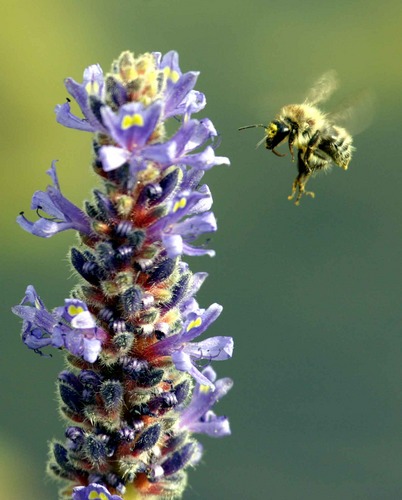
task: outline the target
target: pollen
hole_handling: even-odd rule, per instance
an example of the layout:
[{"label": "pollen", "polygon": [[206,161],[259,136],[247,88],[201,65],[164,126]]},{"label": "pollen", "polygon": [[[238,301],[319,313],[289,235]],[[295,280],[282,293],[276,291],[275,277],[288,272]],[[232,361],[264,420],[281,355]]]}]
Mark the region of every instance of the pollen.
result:
[{"label": "pollen", "polygon": [[122,130],[126,130],[134,126],[143,126],[144,122],[142,115],[138,114],[139,113],[135,113],[131,115],[125,115],[122,121],[121,126]]},{"label": "pollen", "polygon": [[274,137],[277,132],[278,128],[277,125],[273,124],[270,124],[269,128],[267,130],[267,136],[270,138]]},{"label": "pollen", "polygon": [[194,328],[198,327],[202,324],[202,320],[201,317],[198,317],[198,318],[190,322],[188,326],[187,327],[187,331],[189,331]]},{"label": "pollen", "polygon": [[181,199],[174,204],[172,211],[174,213],[178,211],[179,209],[183,209],[186,206],[187,202],[186,198],[182,197]]}]

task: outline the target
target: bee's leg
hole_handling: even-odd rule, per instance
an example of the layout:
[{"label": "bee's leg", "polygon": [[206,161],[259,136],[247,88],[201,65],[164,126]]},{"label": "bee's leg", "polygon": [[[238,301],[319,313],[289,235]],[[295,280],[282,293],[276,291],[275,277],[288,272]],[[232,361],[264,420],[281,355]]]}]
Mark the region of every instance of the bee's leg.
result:
[{"label": "bee's leg", "polygon": [[298,149],[298,174],[292,185],[292,193],[288,197],[289,200],[293,199],[298,189],[298,191],[295,202],[296,205],[299,205],[302,195],[308,195],[314,198],[315,194],[313,192],[305,190],[305,186],[313,171],[309,166],[303,159],[304,155],[302,150]]},{"label": "bee's leg", "polygon": [[297,129],[294,127],[290,130],[288,142],[289,146],[289,150],[292,158],[292,161],[294,161],[294,156],[293,147],[294,141],[296,137],[297,133]]},{"label": "bee's leg", "polygon": [[317,130],[313,135],[310,140],[307,146],[306,150],[304,154],[304,162],[308,164],[312,154],[314,153],[314,151],[319,145],[321,141],[321,134],[319,130]]}]

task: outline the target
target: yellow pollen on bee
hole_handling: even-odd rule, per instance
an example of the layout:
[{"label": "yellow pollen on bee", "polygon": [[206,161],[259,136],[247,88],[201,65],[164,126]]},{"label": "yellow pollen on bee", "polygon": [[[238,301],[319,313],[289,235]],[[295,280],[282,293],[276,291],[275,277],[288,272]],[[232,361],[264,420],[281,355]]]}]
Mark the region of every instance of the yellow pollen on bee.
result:
[{"label": "yellow pollen on bee", "polygon": [[90,95],[91,94],[98,94],[99,90],[99,86],[98,82],[94,81],[91,81],[87,83],[85,87],[86,92]]},{"label": "yellow pollen on bee", "polygon": [[108,500],[108,496],[105,493],[101,492],[99,493],[94,490],[90,492],[88,496],[88,500]]},{"label": "yellow pollen on bee", "polygon": [[68,308],[68,314],[73,317],[83,312],[84,312],[84,310],[82,306],[80,306],[70,305]]},{"label": "yellow pollen on bee", "polygon": [[186,198],[182,197],[184,198],[182,198],[174,204],[172,211],[174,213],[178,211],[178,210],[183,208],[186,206],[187,202]]},{"label": "yellow pollen on bee", "polygon": [[278,129],[277,125],[273,124],[270,124],[269,128],[266,129],[268,137],[273,137],[276,133]]},{"label": "yellow pollen on bee", "polygon": [[123,130],[127,130],[129,128],[133,126],[143,126],[144,122],[143,118],[140,114],[136,113],[135,113],[131,115],[125,115],[121,123],[121,127]]},{"label": "yellow pollen on bee", "polygon": [[165,67],[163,70],[164,74],[166,79],[170,79],[173,83],[176,83],[178,81],[179,77],[179,73],[176,71],[168,67]]},{"label": "yellow pollen on bee", "polygon": [[198,327],[202,324],[202,320],[201,317],[198,317],[198,318],[190,322],[188,326],[187,327],[187,332],[194,328]]}]

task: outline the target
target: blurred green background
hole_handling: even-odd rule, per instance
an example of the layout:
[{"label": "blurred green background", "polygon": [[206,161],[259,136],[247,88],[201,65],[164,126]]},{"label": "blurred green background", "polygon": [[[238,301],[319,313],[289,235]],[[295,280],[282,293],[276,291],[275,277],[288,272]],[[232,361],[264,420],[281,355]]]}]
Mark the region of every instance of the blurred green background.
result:
[{"label": "blurred green background", "polygon": [[[49,308],[60,305],[75,283],[66,260],[67,250],[75,241],[73,234],[62,234],[46,241],[22,232],[13,220],[21,209],[29,213],[31,194],[49,184],[46,172],[52,160],[57,159],[62,192],[80,206],[95,182],[89,167],[91,135],[60,127],[55,121],[53,106],[66,100],[63,78],[70,75],[80,82],[85,67],[98,62],[106,70],[122,50],[179,52],[182,71],[201,70],[197,88],[206,94],[209,105],[199,116],[210,116],[222,137],[219,154],[231,157],[231,167],[216,167],[205,177],[212,190],[219,231],[211,240],[218,256],[191,261],[192,269],[211,273],[198,298],[204,307],[215,301],[223,304],[225,311],[208,335],[234,335],[236,348],[233,360],[214,364],[220,376],[230,376],[236,381],[233,390],[220,402],[216,412],[230,416],[233,436],[219,441],[201,437],[206,449],[202,465],[190,473],[190,484],[184,499],[223,499],[328,500],[349,499],[392,500],[402,498],[402,343],[401,296],[402,172],[400,159],[402,12],[401,0],[336,1],[203,0],[39,1],[4,2],[1,36],[2,155],[1,266],[2,347],[0,353],[1,386],[0,471],[1,498],[56,499],[56,485],[43,477],[49,439],[63,436],[64,425],[57,414],[54,382],[64,363],[60,355],[42,359],[24,347],[19,338],[20,324],[9,308],[20,301],[27,284],[33,284]],[[255,145],[264,132],[260,129],[237,132],[239,126],[270,121],[282,105],[301,100],[314,78],[333,67],[343,83],[333,102],[366,88],[376,93],[376,107],[371,125],[355,138],[356,152],[348,172],[337,169],[313,179],[309,186],[316,194],[316,199],[305,198],[297,208],[287,198],[296,170],[289,157],[280,159]]]}]

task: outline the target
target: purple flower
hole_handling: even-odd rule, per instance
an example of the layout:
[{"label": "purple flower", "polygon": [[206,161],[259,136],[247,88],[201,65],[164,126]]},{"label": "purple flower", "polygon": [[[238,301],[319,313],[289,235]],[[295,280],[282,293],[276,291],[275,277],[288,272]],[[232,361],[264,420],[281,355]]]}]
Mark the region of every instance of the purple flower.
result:
[{"label": "purple flower", "polygon": [[78,486],[73,489],[73,493],[72,500],[122,500],[121,496],[110,494],[108,490],[104,486],[94,483],[93,483],[88,486]]},{"label": "purple flower", "polygon": [[65,80],[66,88],[82,112],[75,116],[70,109],[70,99],[55,109],[58,122],[65,126],[92,133],[92,166],[98,178],[98,185],[82,211],[61,195],[54,161],[48,173],[53,184],[33,195],[32,206],[40,220],[31,223],[21,212],[18,222],[25,231],[46,238],[69,228],[79,232],[79,244],[70,251],[70,263],[80,278],[71,298],[65,299],[64,305],[48,310],[32,286],[27,287],[23,300],[12,311],[23,320],[22,341],[40,355],[47,346],[63,350],[70,369],[60,372],[57,382],[60,414],[68,421],[64,443],[55,440],[51,446],[48,471],[69,483],[59,493],[72,492],[72,500],[121,500],[125,498],[180,498],[187,482],[185,470],[201,461],[202,447],[191,434],[198,432],[217,437],[230,434],[228,419],[214,414],[212,407],[232,386],[231,379],[216,380],[216,374],[209,365],[214,360],[226,360],[233,355],[233,339],[225,335],[198,340],[220,315],[222,307],[216,303],[203,310],[195,298],[207,274],[193,273],[181,256],[215,255],[203,242],[204,235],[217,230],[210,190],[201,180],[208,169],[219,164],[229,164],[228,158],[215,155],[217,132],[209,119],[196,120],[190,117],[206,105],[205,95],[193,89],[200,73],[193,71],[182,73],[176,51],[135,55],[126,50],[112,64],[110,71],[104,75],[98,64],[85,69],[82,84],[70,78]]},{"label": "purple flower", "polygon": [[40,217],[37,221],[31,222],[21,213],[17,218],[17,223],[25,230],[31,234],[45,238],[49,238],[55,234],[69,229],[73,229],[85,234],[91,234],[91,228],[89,220],[82,210],[72,203],[61,194],[55,166],[56,161],[53,161],[50,169],[46,172],[52,179],[53,185],[47,187],[46,192],[40,191],[36,191],[32,197],[31,206],[31,210],[43,210],[52,217],[50,218]]},{"label": "purple flower", "polygon": [[41,354],[41,349],[47,346],[58,348],[64,348],[74,355],[78,356],[91,363],[95,362],[101,350],[102,341],[106,340],[106,333],[97,326],[85,303],[76,299],[65,299],[65,306],[54,309],[52,313],[48,311],[32,285],[27,287],[24,297],[20,304],[12,308],[13,312],[24,320],[22,336],[23,342],[31,349]]},{"label": "purple flower", "polygon": [[168,213],[153,225],[149,229],[149,234],[156,237],[158,234],[166,248],[167,254],[171,259],[183,254],[197,256],[205,255],[214,256],[215,252],[212,250],[191,246],[188,242],[192,242],[201,235],[208,232],[213,232],[217,230],[216,220],[212,212],[206,212],[212,205],[212,198],[208,186],[205,185],[200,187],[198,192],[185,191],[179,193],[168,203]]},{"label": "purple flower", "polygon": [[79,84],[71,78],[65,79],[65,85],[69,93],[78,102],[85,119],[80,119],[71,113],[69,102],[67,102],[62,105],[57,105],[55,109],[57,122],[67,127],[90,132],[101,131],[105,132],[105,129],[99,118],[90,106],[90,95],[99,101],[103,98],[104,81],[103,72],[100,65],[92,65],[85,69],[82,84]]},{"label": "purple flower", "polygon": [[179,425],[180,428],[197,433],[203,433],[213,437],[222,437],[230,434],[230,428],[228,419],[223,416],[216,416],[211,409],[214,404],[221,398],[226,395],[233,385],[233,381],[229,378],[225,378],[216,380],[216,374],[211,366],[207,366],[201,373],[214,384],[215,390],[212,390],[209,385],[202,385],[197,382],[193,394],[191,402],[185,409],[181,411]]},{"label": "purple flower", "polygon": [[[200,92],[193,90],[199,74],[199,72],[188,72],[182,75],[178,62],[178,53],[173,50],[164,55],[158,67],[163,71],[165,84],[164,95],[165,106],[164,107],[164,117],[167,118],[176,115],[190,115],[203,109],[206,103],[205,95]],[[161,54],[155,54],[158,60]]]},{"label": "purple flower", "polygon": [[229,159],[225,157],[215,156],[215,150],[208,144],[202,152],[190,153],[205,146],[206,142],[217,136],[217,133],[211,121],[206,119],[200,121],[193,119],[185,122],[172,138],[162,144],[156,144],[151,147],[149,151],[148,158],[158,162],[161,166],[166,167],[174,164],[181,165],[198,169],[207,170],[216,165],[221,164],[230,164]]},{"label": "purple flower", "polygon": [[194,363],[195,360],[205,359],[212,360],[226,360],[232,356],[233,348],[233,339],[230,337],[219,336],[210,338],[200,342],[190,342],[200,335],[215,321],[222,311],[222,306],[213,303],[206,311],[201,310],[199,314],[194,312],[190,312],[187,317],[181,332],[166,338],[150,346],[145,352],[151,356],[166,356],[171,355],[173,362],[178,370],[187,372],[195,378],[200,384],[214,387],[213,383],[204,375],[199,370]]},{"label": "purple flower", "polygon": [[146,108],[142,103],[130,103],[122,106],[116,115],[109,107],[104,107],[101,111],[104,122],[111,136],[120,147],[112,146],[103,146],[100,150],[100,157],[103,165],[103,169],[107,172],[116,169],[128,161],[138,168],[144,168],[141,163],[141,160],[151,159],[148,152],[152,150],[152,146],[146,146],[159,120],[162,109],[162,105],[161,101],[156,101]]}]

